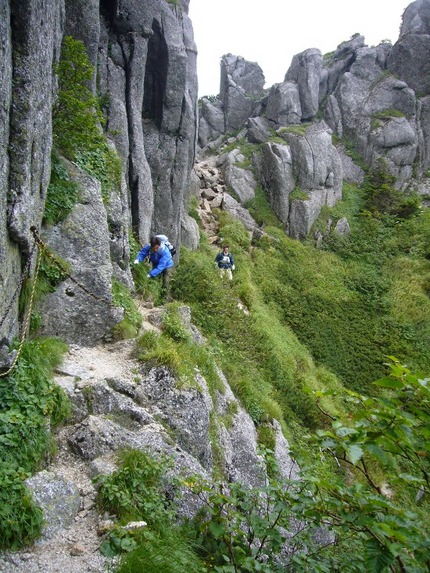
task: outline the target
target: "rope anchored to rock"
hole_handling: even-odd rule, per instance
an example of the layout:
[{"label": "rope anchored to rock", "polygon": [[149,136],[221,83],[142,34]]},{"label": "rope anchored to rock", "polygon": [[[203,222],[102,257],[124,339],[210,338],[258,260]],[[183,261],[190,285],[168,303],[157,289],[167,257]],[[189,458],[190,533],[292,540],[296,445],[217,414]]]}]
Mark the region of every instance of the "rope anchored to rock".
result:
[{"label": "rope anchored to rock", "polygon": [[51,260],[61,271],[67,277],[77,286],[94,299],[103,303],[111,307],[113,302],[97,295],[72,276],[62,263],[51,253],[46,245],[40,237],[35,226],[31,226],[30,230],[34,238],[34,243],[29,254],[19,282],[10,302],[0,322],[0,327],[3,325],[19,294],[22,289],[23,284],[29,274],[35,250],[37,249],[37,255],[36,264],[30,296],[27,312],[21,327],[21,333],[19,345],[11,365],[5,372],[0,373],[0,378],[8,376],[14,369],[22,352],[22,348],[26,338],[34,303],[35,293],[35,289],[39,273],[42,257],[45,256]]}]

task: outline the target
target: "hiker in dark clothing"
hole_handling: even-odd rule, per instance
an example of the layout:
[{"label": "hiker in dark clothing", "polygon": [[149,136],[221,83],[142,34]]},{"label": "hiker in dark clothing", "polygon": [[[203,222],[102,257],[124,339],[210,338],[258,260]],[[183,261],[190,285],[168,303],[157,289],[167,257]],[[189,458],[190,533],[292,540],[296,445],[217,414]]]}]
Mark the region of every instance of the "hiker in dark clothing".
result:
[{"label": "hiker in dark clothing", "polygon": [[234,259],[231,253],[229,253],[229,245],[223,245],[222,250],[215,258],[215,262],[220,270],[221,278],[225,275],[231,280],[233,279],[232,270],[235,270]]}]

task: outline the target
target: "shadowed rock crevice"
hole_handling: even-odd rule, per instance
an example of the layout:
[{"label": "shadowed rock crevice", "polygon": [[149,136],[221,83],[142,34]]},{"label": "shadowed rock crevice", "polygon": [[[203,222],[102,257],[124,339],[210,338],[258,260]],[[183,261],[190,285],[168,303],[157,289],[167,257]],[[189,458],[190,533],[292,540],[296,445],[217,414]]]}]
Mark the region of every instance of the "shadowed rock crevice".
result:
[{"label": "shadowed rock crevice", "polygon": [[163,111],[166,89],[168,65],[168,53],[166,41],[163,35],[159,22],[154,20],[152,26],[153,33],[148,42],[148,51],[145,72],[143,106],[142,115],[144,120],[153,120],[158,129],[161,129],[163,118]]}]

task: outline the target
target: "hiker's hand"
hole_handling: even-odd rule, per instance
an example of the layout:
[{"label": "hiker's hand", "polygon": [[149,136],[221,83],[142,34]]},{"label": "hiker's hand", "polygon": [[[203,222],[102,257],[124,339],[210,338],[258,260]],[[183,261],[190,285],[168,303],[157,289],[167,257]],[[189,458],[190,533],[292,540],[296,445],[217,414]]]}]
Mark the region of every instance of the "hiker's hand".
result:
[{"label": "hiker's hand", "polygon": [[231,269],[234,270],[235,270],[235,265],[232,265]]},{"label": "hiker's hand", "polygon": [[147,278],[152,278],[150,273],[148,273],[147,276]]},{"label": "hiker's hand", "polygon": [[134,266],[135,265],[139,264],[139,260],[137,259],[136,258],[133,262]]}]

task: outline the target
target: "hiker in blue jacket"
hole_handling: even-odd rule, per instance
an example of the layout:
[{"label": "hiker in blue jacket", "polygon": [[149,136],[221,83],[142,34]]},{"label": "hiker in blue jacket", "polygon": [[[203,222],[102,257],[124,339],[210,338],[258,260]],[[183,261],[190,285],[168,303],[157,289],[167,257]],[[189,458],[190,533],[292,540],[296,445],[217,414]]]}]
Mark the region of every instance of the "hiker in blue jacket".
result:
[{"label": "hiker in blue jacket", "polygon": [[143,247],[138,254],[133,264],[137,264],[143,262],[149,255],[149,259],[152,264],[152,270],[148,273],[147,278],[153,278],[162,275],[162,287],[164,294],[168,293],[170,269],[174,264],[171,253],[168,247],[158,236],[151,237],[150,242]]},{"label": "hiker in blue jacket", "polygon": [[223,245],[222,249],[224,249],[219,253],[218,253],[215,259],[215,262],[220,270],[221,278],[226,274],[230,281],[233,279],[232,270],[235,270],[234,259],[231,253],[229,253],[229,245]]}]

